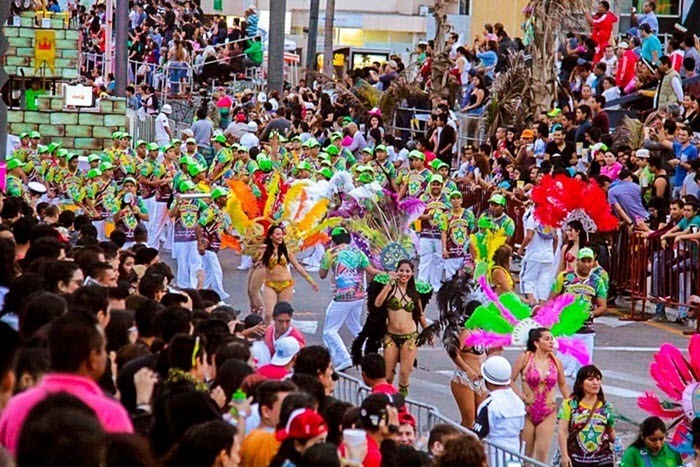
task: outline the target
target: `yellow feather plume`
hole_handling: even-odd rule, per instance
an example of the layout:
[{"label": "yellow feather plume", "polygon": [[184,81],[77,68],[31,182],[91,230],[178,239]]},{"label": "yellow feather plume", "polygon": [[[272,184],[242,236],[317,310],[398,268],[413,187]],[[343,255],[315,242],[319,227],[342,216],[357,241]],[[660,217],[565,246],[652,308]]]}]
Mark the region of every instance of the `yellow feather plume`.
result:
[{"label": "yellow feather plume", "polygon": [[279,191],[281,182],[281,178],[279,172],[276,172],[270,180],[267,186],[267,198],[264,209],[263,216],[265,218],[270,218],[272,214],[272,210],[274,206],[276,200],[277,194]]},{"label": "yellow feather plume", "polygon": [[228,183],[231,189],[239,199],[243,210],[249,218],[253,218],[258,217],[260,214],[257,200],[250,186],[239,180],[230,179]]},{"label": "yellow feather plume", "polygon": [[232,227],[241,235],[245,235],[246,231],[254,223],[248,217],[244,211],[240,199],[233,193],[229,198],[226,206],[226,210],[231,220]]},{"label": "yellow feather plume", "polygon": [[302,195],[306,187],[306,184],[301,182],[294,183],[288,190],[285,195],[283,206],[283,214],[286,219],[293,219],[300,208]]},{"label": "yellow feather plume", "polygon": [[487,260],[492,260],[496,250],[506,243],[507,239],[504,229],[501,228],[496,231],[492,233],[491,232],[487,233],[486,238],[486,244],[488,257]]},{"label": "yellow feather plume", "polygon": [[304,233],[304,237],[307,237],[323,231],[332,229],[342,224],[345,219],[341,217],[333,217],[325,220],[318,225],[307,232]]},{"label": "yellow feather plume", "polygon": [[314,225],[321,221],[326,213],[330,202],[328,199],[325,198],[320,200],[310,208],[306,214],[300,221],[297,225],[297,229],[301,232],[305,232],[309,230],[314,227]]}]

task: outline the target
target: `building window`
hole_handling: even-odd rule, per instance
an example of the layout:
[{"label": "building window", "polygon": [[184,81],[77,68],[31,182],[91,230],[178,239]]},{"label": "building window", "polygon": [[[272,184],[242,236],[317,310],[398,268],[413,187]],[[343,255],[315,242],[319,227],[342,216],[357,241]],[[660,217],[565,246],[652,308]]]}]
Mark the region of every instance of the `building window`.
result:
[{"label": "building window", "polygon": [[[664,16],[679,17],[681,14],[681,0],[656,0],[656,14],[659,16]],[[643,5],[649,0],[637,0],[633,1],[633,5],[636,5],[637,11],[638,14],[643,12]]]},{"label": "building window", "polygon": [[338,32],[338,45],[346,46],[359,47],[363,47],[365,42],[364,35],[364,30],[355,28],[337,28]]},{"label": "building window", "polygon": [[471,13],[470,9],[471,5],[471,0],[459,0],[459,14],[462,15],[470,15]]}]

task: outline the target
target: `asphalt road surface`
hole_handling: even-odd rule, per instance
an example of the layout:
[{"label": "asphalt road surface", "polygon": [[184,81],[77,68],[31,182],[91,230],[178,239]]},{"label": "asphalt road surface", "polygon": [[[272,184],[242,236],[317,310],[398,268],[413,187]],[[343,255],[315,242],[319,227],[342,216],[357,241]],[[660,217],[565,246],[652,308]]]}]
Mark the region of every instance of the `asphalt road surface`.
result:
[{"label": "asphalt road surface", "polygon": [[[647,416],[636,404],[636,398],[646,391],[659,391],[649,375],[649,364],[661,344],[668,342],[678,347],[686,354],[689,337],[683,335],[683,329],[673,324],[620,321],[616,310],[612,310],[595,321],[596,333],[594,362],[603,372],[603,386],[606,396],[612,402],[617,417],[618,431],[626,442],[631,442],[638,432],[638,425]],[[458,420],[458,412],[449,387],[453,365],[443,348],[437,345],[418,349],[418,367],[411,376],[410,398],[435,405],[443,414]],[[299,275],[294,273],[296,284],[293,305],[296,311],[294,319],[302,322],[308,344],[322,344],[321,332],[323,327],[325,309],[330,299],[330,285],[328,280],[322,281],[312,272],[321,289],[316,294]],[[247,314],[249,307],[245,288],[247,272],[236,270],[240,257],[229,251],[222,251],[219,256],[224,273],[224,287],[231,296],[226,302]],[[505,351],[504,355],[512,362],[522,350],[513,348]],[[427,318],[435,318],[438,312],[432,300],[427,310]],[[345,329],[341,333],[348,347],[351,342],[349,333]],[[358,376],[357,370],[352,369],[347,374]],[[161,256],[168,260],[169,255],[164,252]]]}]

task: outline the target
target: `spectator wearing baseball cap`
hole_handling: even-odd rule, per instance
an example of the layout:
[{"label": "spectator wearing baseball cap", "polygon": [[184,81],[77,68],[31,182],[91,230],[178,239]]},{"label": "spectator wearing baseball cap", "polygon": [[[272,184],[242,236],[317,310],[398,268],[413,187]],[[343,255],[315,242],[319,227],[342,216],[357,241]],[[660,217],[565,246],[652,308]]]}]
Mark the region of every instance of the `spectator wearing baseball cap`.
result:
[{"label": "spectator wearing baseball cap", "polygon": [[505,196],[499,193],[494,193],[489,199],[489,206],[488,215],[498,229],[503,228],[506,236],[510,238],[515,234],[515,224],[512,218],[505,213],[506,204],[506,200]]},{"label": "spectator wearing baseball cap", "polygon": [[[398,433],[399,425],[399,407],[405,404],[404,399],[398,394],[390,395],[382,393],[373,393],[363,400],[360,409],[360,421],[362,428],[366,431],[367,453],[361,464],[366,467],[378,467],[382,465],[382,452],[392,451],[393,455],[398,448],[393,438]],[[344,446],[340,450],[344,455]]]},{"label": "spectator wearing baseball cap", "polygon": [[298,341],[292,337],[284,337],[276,341],[274,353],[269,364],[259,367],[257,373],[269,379],[277,380],[281,380],[288,376],[295,363],[297,355],[301,347]]},{"label": "spectator wearing baseball cap", "polygon": [[277,467],[294,465],[299,466],[303,465],[301,457],[307,449],[317,444],[325,442],[328,431],[327,426],[322,416],[312,409],[306,408],[300,408],[293,411],[283,429],[277,431],[276,436],[277,440],[282,442],[277,453],[270,463],[270,467]]},{"label": "spectator wearing baseball cap", "polygon": [[397,441],[399,445],[413,446],[416,439],[416,419],[409,412],[403,412],[398,414],[399,422],[399,428]]}]

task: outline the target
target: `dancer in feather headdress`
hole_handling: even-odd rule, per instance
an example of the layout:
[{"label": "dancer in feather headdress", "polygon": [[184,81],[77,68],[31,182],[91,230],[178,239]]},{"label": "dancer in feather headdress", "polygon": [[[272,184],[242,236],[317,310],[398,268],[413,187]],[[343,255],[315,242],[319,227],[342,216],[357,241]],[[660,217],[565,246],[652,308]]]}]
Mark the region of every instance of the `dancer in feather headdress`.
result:
[{"label": "dancer in feather headdress", "polygon": [[355,365],[359,364],[363,354],[377,352],[383,344],[387,371],[387,381],[394,382],[396,366],[400,363],[398,383],[399,390],[404,396],[408,395],[410,374],[416,360],[417,348],[421,339],[418,330],[419,324],[424,330],[428,327],[424,313],[425,307],[433,294],[429,284],[417,283],[414,278],[415,268],[411,260],[403,259],[398,261],[396,272],[377,275],[367,289],[368,308],[369,312],[365,325],[352,345],[352,358]]},{"label": "dancer in feather headdress", "polygon": [[514,293],[510,292],[497,296],[484,277],[481,277],[479,283],[488,300],[484,305],[479,306],[465,323],[465,327],[472,330],[472,335],[466,340],[465,345],[478,345],[488,348],[496,348],[508,345],[526,346],[530,329],[542,327],[550,329],[555,338],[560,352],[571,355],[584,365],[589,363],[590,355],[580,341],[568,338],[580,329],[589,316],[589,302],[570,293],[562,294],[534,310]]},{"label": "dancer in feather headdress", "polygon": [[[286,265],[291,264],[316,288],[311,278],[293,255],[299,251],[329,241],[328,231],[341,223],[342,218],[325,218],[329,203],[329,199],[311,200],[305,190],[305,185],[298,182],[291,184],[284,181],[279,173],[275,173],[266,185],[260,187],[261,197],[256,199],[249,185],[236,181],[229,182],[232,192],[226,209],[231,219],[232,227],[243,236],[242,251],[256,259],[256,266],[250,271],[248,289],[253,312],[261,313],[264,309],[266,321],[269,321],[274,306],[277,301],[290,301],[293,294],[293,281]],[[272,226],[276,227],[274,232],[268,231]],[[285,253],[280,253],[282,245]],[[263,287],[262,298],[260,292]]]},{"label": "dancer in feather headdress", "polygon": [[333,213],[346,219],[346,225],[353,234],[364,237],[371,250],[369,255],[375,264],[379,264],[383,270],[395,270],[398,260],[415,257],[417,249],[415,233],[410,227],[423,213],[426,207],[424,203],[415,198],[408,198],[398,201],[396,194],[385,189],[372,197],[364,198],[360,200],[348,196],[341,207]]},{"label": "dancer in feather headdress", "polygon": [[688,348],[689,358],[685,358],[679,349],[667,343],[663,344],[654,356],[654,360],[650,365],[650,373],[658,388],[667,396],[662,402],[655,393],[647,392],[638,398],[637,403],[639,407],[648,413],[670,421],[670,427],[676,427],[669,443],[672,449],[684,455],[693,455],[692,423],[694,418],[700,416],[700,412],[696,405],[700,397],[700,335],[695,334],[691,339]]},{"label": "dancer in feather headdress", "polygon": [[535,203],[534,216],[544,225],[549,227],[560,228],[572,221],[580,221],[587,233],[612,231],[618,227],[618,220],[611,212],[606,193],[601,189],[595,181],[587,182],[562,175],[558,175],[554,177],[547,175],[531,190],[531,199]]}]

